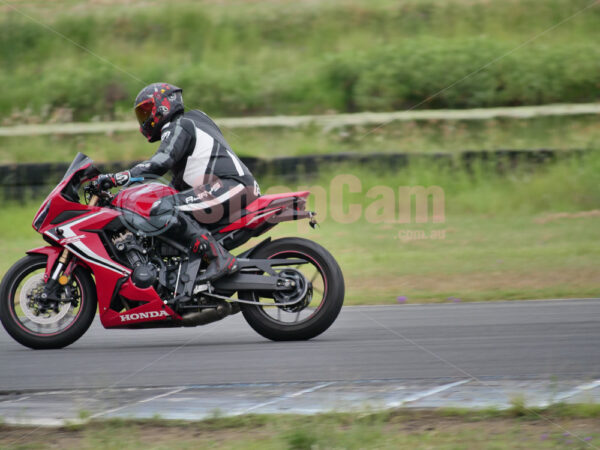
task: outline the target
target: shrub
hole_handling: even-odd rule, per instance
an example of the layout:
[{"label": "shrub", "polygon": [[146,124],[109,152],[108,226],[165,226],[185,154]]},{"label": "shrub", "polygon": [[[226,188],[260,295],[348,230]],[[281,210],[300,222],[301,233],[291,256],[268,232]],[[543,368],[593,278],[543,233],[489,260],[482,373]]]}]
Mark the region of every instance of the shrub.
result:
[{"label": "shrub", "polygon": [[[183,86],[188,103],[215,115],[282,114],[395,110],[419,106],[427,108],[461,108],[565,102],[597,101],[600,96],[600,51],[597,22],[600,9],[592,9],[516,51],[512,51],[522,43],[587,6],[587,0],[508,0],[501,2],[450,0],[408,0],[404,2],[333,1],[329,2],[247,2],[219,4],[207,10],[188,2],[174,2],[167,7],[124,5],[78,7],[67,3],[41,10],[30,9],[33,18],[49,11],[43,21],[68,40],[10,10],[0,20],[0,83],[11,88],[0,100],[2,111],[25,111],[42,116],[43,107],[73,109],[73,120],[86,120],[94,116],[110,117],[127,108],[142,85],[125,71],[146,82],[167,81]],[[111,65],[84,50],[80,46],[106,59]]]}]

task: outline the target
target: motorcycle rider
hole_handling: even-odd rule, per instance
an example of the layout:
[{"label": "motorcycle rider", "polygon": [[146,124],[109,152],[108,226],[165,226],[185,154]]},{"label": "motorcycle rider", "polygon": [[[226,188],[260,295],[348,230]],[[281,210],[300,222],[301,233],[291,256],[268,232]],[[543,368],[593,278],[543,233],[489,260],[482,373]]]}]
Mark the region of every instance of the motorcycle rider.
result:
[{"label": "motorcycle rider", "polygon": [[[152,157],[127,171],[99,176],[98,183],[103,189],[128,184],[132,178],[148,176],[161,176],[170,170],[173,176],[171,185],[179,192],[172,196],[162,198],[154,204],[150,213],[150,220],[167,229],[166,233],[189,248],[193,261],[205,256],[209,262],[207,269],[196,281],[203,282],[212,281],[237,270],[236,260],[211,234],[197,219],[205,223],[215,221],[215,213],[228,214],[245,206],[260,195],[258,184],[248,169],[235,154],[227,142],[218,126],[204,113],[198,110],[184,111],[182,89],[167,83],[153,83],[143,88],[135,98],[134,108],[140,127],[140,131],[151,143],[161,139],[160,147]],[[197,274],[190,272],[189,277],[195,278]],[[189,264],[190,271],[195,264]]]}]

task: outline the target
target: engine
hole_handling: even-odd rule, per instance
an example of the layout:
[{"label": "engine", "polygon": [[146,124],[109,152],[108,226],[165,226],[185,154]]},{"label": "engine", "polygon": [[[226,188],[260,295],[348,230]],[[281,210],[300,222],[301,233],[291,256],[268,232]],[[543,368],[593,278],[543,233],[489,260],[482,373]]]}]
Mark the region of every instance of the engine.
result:
[{"label": "engine", "polygon": [[[129,231],[124,231],[111,237],[117,259],[123,264],[133,269],[130,278],[135,286],[142,289],[153,287],[162,299],[174,298],[181,293],[182,282],[186,281],[186,276],[181,274],[183,261],[181,252],[163,240],[150,237],[140,237]],[[230,304],[221,300],[207,299],[201,295],[199,291],[194,291],[194,302],[186,303],[182,305],[176,304],[175,308],[182,316],[182,326],[195,326],[209,323],[240,311],[239,306]],[[120,298],[121,303],[114,306],[117,310],[124,306],[128,309],[132,306],[124,299]]]},{"label": "engine", "polygon": [[159,270],[157,266],[149,261],[148,251],[143,240],[137,240],[133,233],[127,231],[118,235],[113,238],[113,243],[120,256],[128,262],[128,266],[133,269],[131,276],[132,283],[140,288],[147,288],[152,286],[158,279]]},{"label": "engine", "polygon": [[160,278],[161,269],[164,269],[164,279],[162,284],[168,287],[166,266],[164,261],[158,256],[146,238],[136,238],[133,233],[127,231],[113,237],[113,243],[120,257],[127,262],[127,266],[133,269],[131,279],[134,285],[140,288],[147,288],[153,286]]},{"label": "engine", "polygon": [[156,281],[158,276],[158,272],[156,266],[151,263],[144,263],[137,266],[133,271],[131,275],[131,278],[134,285],[140,288],[147,288],[152,286]]}]

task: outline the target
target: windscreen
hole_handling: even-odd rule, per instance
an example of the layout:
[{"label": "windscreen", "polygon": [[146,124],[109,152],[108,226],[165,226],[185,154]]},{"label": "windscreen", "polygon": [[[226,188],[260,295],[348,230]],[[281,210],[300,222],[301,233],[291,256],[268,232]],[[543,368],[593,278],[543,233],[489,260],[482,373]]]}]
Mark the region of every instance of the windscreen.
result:
[{"label": "windscreen", "polygon": [[[100,173],[97,168],[93,165],[93,161],[87,156],[81,153],[78,153],[64,175],[61,183],[69,180],[64,186],[61,192],[66,199],[73,202],[79,203],[79,199],[78,190],[82,181],[98,175]],[[86,169],[80,170],[87,165],[89,166]]]},{"label": "windscreen", "polygon": [[85,165],[89,163],[93,163],[92,159],[88,157],[88,156],[84,154],[79,152],[75,157],[62,179],[62,181],[66,179],[79,169]]}]

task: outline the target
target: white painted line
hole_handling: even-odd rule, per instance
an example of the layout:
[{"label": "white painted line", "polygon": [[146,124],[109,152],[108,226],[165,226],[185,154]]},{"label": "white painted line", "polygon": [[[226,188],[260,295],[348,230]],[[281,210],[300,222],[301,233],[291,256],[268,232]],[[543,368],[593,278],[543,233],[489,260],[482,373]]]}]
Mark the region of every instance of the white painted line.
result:
[{"label": "white painted line", "polygon": [[[89,394],[99,392],[126,392],[149,391],[158,391],[177,388],[179,386],[150,386],[146,387],[115,387],[111,388],[93,387],[78,389],[68,389],[49,391],[33,391],[27,390],[22,394],[33,395],[58,395],[81,394]],[[3,392],[9,392],[8,390]]]},{"label": "white painted line", "polygon": [[445,301],[425,303],[412,303],[398,304],[394,303],[390,304],[364,305],[351,305],[343,306],[342,311],[359,312],[360,309],[366,309],[373,308],[382,310],[387,309],[391,310],[394,309],[412,307],[427,307],[446,306],[451,307],[455,306],[478,305],[487,305],[491,306],[502,307],[511,305],[516,306],[527,306],[528,303],[537,302],[547,302],[568,303],[581,302],[588,303],[594,301],[600,301],[600,298],[551,298],[547,299],[531,299],[509,300],[504,299],[481,301],[465,301],[457,302]]},{"label": "white painted line", "polygon": [[82,421],[75,419],[71,420],[41,418],[29,418],[3,417],[3,424],[14,425],[28,426],[47,427],[57,427],[64,426],[67,420],[71,424],[78,424]]},{"label": "white painted line", "polygon": [[54,391],[40,391],[28,393],[33,396],[54,395],[59,395],[64,394],[62,395],[77,394],[85,394],[89,392],[89,390],[58,390]]},{"label": "white painted line", "polygon": [[11,400],[0,401],[0,405],[17,403],[30,398],[30,396],[26,396]]},{"label": "white painted line", "polygon": [[[41,391],[37,391],[33,392],[29,391],[24,392],[24,394],[34,396],[57,395],[80,394],[94,394],[100,392],[127,392],[171,390],[182,386],[151,386],[147,387],[119,387],[107,388],[99,387],[95,388],[93,387],[75,390],[63,390]],[[189,386],[185,386],[187,389]]]},{"label": "white painted line", "polygon": [[159,398],[168,397],[166,396],[172,395],[187,389],[187,387],[181,387],[170,391],[166,393],[161,394],[145,399],[134,402],[131,402],[124,405],[97,413],[90,416],[90,419],[94,419],[98,417],[113,413],[128,408],[137,404],[149,402]]},{"label": "white painted line", "polygon": [[172,395],[185,390],[186,389],[188,389],[186,387],[182,387],[168,392],[151,397],[137,402],[138,403],[146,403],[154,400]]},{"label": "white painted line", "polygon": [[600,387],[600,380],[595,380],[595,381],[583,384],[576,387],[572,389],[562,393],[553,398],[553,403],[557,403],[581,393],[587,391]]},{"label": "white painted line", "polygon": [[313,386],[309,388],[304,389],[291,394],[287,394],[266,402],[260,403],[250,407],[242,411],[232,414],[233,415],[242,415],[254,410],[277,403],[284,400],[298,397],[305,394],[313,392],[331,385],[336,384],[336,381],[324,383],[317,385]]},{"label": "white painted line", "polygon": [[104,415],[119,411],[129,407],[133,404],[129,403],[127,404],[122,406],[107,410],[94,414],[89,417],[90,420],[93,419],[100,417]]},{"label": "white painted line", "polygon": [[399,402],[390,402],[386,405],[389,407],[399,407],[407,403],[411,403],[447,390],[457,386],[459,386],[474,380],[472,379],[465,379],[459,381],[443,385],[413,394],[405,398]]}]

